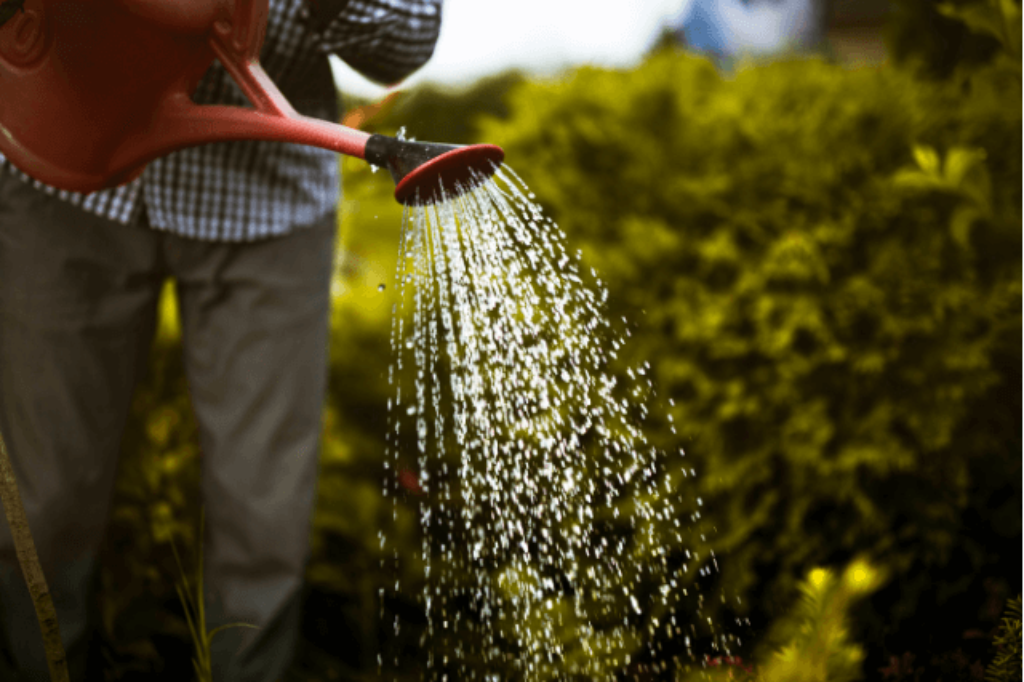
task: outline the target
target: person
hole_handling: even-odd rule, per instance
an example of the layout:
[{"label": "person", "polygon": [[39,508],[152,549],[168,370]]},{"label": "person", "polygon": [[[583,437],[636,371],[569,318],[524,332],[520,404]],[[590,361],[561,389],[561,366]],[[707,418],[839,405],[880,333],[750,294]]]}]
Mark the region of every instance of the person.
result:
[{"label": "person", "polygon": [[[241,621],[259,628],[227,628],[213,640],[213,674],[219,682],[268,682],[279,679],[295,655],[300,624],[300,594],[309,553],[325,386],[330,284],[339,189],[338,157],[333,152],[286,143],[239,141],[191,147],[151,162],[138,179],[117,188],[81,195],[45,186],[0,157],[0,423],[56,610],[73,682],[86,681],[91,636],[97,623],[92,588],[111,500],[119,446],[134,386],[145,366],[164,280],[174,277],[183,333],[183,356],[201,448],[201,502],[205,510],[204,552],[208,626]],[[428,61],[439,35],[442,0],[271,0],[261,64],[301,114],[337,121],[337,95],[327,58],[332,52],[370,80],[393,85]],[[36,618],[5,520],[0,523],[0,680],[49,680]],[[195,102],[245,105],[245,97],[216,61],[196,88]]]}]

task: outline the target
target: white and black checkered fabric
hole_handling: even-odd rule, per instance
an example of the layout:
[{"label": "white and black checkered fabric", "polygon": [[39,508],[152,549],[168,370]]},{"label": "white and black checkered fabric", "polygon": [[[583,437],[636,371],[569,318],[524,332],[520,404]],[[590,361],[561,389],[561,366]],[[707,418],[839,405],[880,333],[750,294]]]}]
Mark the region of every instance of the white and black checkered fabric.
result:
[{"label": "white and black checkered fabric", "polygon": [[[43,190],[95,214],[127,224],[145,204],[149,225],[186,237],[217,241],[250,241],[286,233],[315,223],[337,205],[340,179],[336,152],[294,144],[258,141],[232,141],[187,148],[151,162],[139,178],[125,185],[84,195],[53,188],[29,177],[0,155],[0,165]],[[320,21],[323,31],[317,31],[306,0],[270,0],[266,35],[260,59],[263,68],[286,94],[295,80],[312,71],[313,64],[333,52],[370,79],[384,83],[396,83],[424,64],[431,56],[439,33],[442,0],[349,0],[335,17]],[[218,62],[214,64],[201,81],[193,98],[199,104],[246,104],[245,96]],[[332,100],[336,95],[331,88],[321,96]]]}]

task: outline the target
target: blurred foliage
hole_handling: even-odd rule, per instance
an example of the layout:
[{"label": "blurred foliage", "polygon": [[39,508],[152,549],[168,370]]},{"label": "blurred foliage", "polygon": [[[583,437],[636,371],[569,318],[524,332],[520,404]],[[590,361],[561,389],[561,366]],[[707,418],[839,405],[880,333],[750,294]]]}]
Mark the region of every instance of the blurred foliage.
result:
[{"label": "blurred foliage", "polygon": [[1021,63],[1021,9],[1019,0],[894,0],[890,20],[886,28],[886,35],[889,51],[895,61],[931,78],[948,78],[959,68],[976,68],[995,59],[1016,67],[1019,74]]},{"label": "blurred foliage", "polygon": [[[369,132],[394,135],[399,127],[404,128],[407,139],[458,144],[474,143],[480,139],[479,128],[481,116],[504,118],[509,114],[505,94],[515,86],[526,81],[526,77],[518,71],[508,71],[481,80],[468,87],[453,89],[428,84],[408,93],[400,93],[395,102],[378,119],[372,119],[361,127]],[[349,106],[360,106],[363,102],[353,99]]]},{"label": "blurred foliage", "polygon": [[[977,607],[983,577],[1019,590],[1021,407],[1021,100],[1019,29],[996,36],[983,7],[1013,9],[1014,3],[900,4],[937,20],[936,36],[904,19],[901,60],[925,70],[883,68],[851,71],[813,58],[744,66],[725,78],[704,60],[663,48],[630,72],[583,68],[551,82],[529,82],[512,73],[457,93],[426,89],[403,95],[366,130],[455,143],[485,141],[503,145],[510,163],[610,290],[608,315],[630,320],[631,337],[621,353],[621,372],[650,360],[662,406],[651,404],[648,438],[669,452],[685,445],[686,463],[659,471],[658,491],[683,491],[675,513],[696,521],[680,537],[673,524],[636,524],[638,564],[660,550],[677,558],[698,545],[716,553],[721,572],[687,572],[691,596],[670,613],[648,614],[636,633],[651,640],[654,619],[703,617],[725,624],[752,617],[756,639],[775,641],[761,630],[781,619],[812,566],[845,564],[861,555],[890,580],[869,597],[835,608],[846,579],[817,573],[817,621],[863,645],[866,665],[912,646],[950,647],[937,622],[958,638],[964,629],[945,614]],[[335,279],[329,390],[310,577],[312,588],[335,596],[330,616],[320,614],[305,637],[360,670],[375,670],[378,647],[386,666],[417,677],[426,662],[422,561],[415,487],[394,484],[417,469],[411,460],[383,471],[395,261],[402,210],[393,200],[390,177],[345,158],[340,248]],[[199,457],[168,288],[148,378],[136,395],[119,476],[103,595],[105,623],[124,656],[155,663],[154,633],[189,636],[173,590],[177,573],[168,540],[195,553]],[[785,650],[814,659],[807,638],[822,628],[795,629]],[[951,30],[967,48],[945,55]],[[665,639],[657,649],[673,656],[679,646]]]},{"label": "blurred foliage", "polygon": [[[748,67],[725,80],[707,61],[663,51],[632,72],[579,69],[561,83],[527,84],[512,92],[512,117],[485,125],[482,137],[505,148],[509,160],[610,289],[609,315],[638,320],[622,366],[652,362],[660,395],[675,400],[669,411],[680,429],[705,507],[700,529],[721,557],[724,590],[768,617],[807,567],[865,554],[899,580],[869,614],[877,641],[924,608],[923,600],[946,605],[984,570],[1017,581],[995,543],[1019,536],[1021,153],[1020,81],[1006,63],[994,63],[946,83],[928,83],[895,69],[850,70],[809,58]],[[668,449],[681,443],[666,423],[647,432]],[[936,586],[942,569],[951,582]]]}]

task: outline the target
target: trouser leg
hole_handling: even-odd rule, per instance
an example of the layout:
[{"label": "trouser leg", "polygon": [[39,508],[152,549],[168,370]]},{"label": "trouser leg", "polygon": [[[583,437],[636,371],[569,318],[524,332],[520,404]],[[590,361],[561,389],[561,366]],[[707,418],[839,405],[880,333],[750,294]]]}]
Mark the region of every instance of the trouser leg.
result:
[{"label": "trouser leg", "polygon": [[[107,523],[120,443],[136,378],[143,369],[154,324],[159,278],[151,274],[156,270],[157,242],[149,232],[103,220],[35,189],[6,174],[0,176],[0,422],[43,570],[52,594],[73,682],[83,681],[86,647],[97,621],[94,591],[97,552]],[[15,555],[8,523],[2,519],[0,531],[0,679],[49,680],[36,616]]]},{"label": "trouser leg", "polygon": [[202,459],[202,501],[205,506],[204,577],[211,628],[230,622],[247,622],[261,629],[233,628],[221,632],[213,642],[213,674],[221,682],[270,682],[278,679],[293,657],[300,627],[300,595],[309,551],[326,380],[330,280],[335,221],[331,215],[320,224],[277,239],[242,245],[208,244],[167,237],[166,253],[179,286],[186,371],[199,430]]}]

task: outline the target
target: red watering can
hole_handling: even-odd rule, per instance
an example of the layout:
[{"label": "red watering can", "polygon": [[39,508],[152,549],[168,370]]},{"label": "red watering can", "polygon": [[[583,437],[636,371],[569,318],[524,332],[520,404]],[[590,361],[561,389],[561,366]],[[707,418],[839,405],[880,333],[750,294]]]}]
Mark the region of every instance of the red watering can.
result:
[{"label": "red watering can", "polygon": [[[138,176],[149,161],[184,147],[223,140],[257,139],[299,143],[333,150],[390,170],[397,185],[394,197],[402,203],[432,203],[440,198],[442,185],[449,196],[493,174],[505,156],[496,145],[461,146],[412,142],[364,132],[297,114],[257,62],[265,31],[269,0],[23,0],[12,0],[21,9],[0,27],[0,151],[15,165],[44,183],[83,193],[122,184]],[[255,109],[194,104],[189,97],[216,56],[252,103]]]}]

